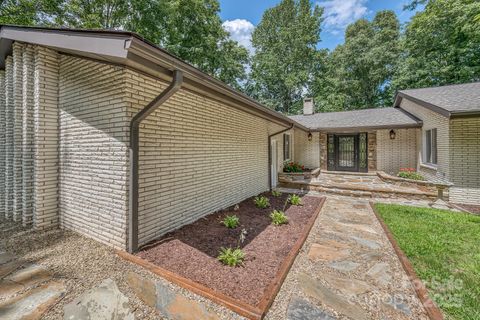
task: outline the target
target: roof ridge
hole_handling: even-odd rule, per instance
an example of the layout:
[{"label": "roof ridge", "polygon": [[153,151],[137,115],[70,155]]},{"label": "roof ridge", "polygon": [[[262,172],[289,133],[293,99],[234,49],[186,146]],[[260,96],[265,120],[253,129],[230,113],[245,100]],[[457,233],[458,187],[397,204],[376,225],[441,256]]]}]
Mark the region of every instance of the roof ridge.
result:
[{"label": "roof ridge", "polygon": [[424,87],[418,88],[411,88],[399,90],[399,92],[411,91],[415,90],[434,89],[439,88],[450,87],[467,85],[476,84],[480,84],[480,81],[473,81],[471,82],[461,83],[443,84],[435,86]]}]

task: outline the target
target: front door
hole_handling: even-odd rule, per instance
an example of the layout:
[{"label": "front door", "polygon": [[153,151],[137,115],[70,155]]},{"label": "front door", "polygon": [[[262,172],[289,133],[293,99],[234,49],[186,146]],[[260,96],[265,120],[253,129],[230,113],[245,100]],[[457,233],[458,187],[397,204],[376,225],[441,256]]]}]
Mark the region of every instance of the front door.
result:
[{"label": "front door", "polygon": [[358,135],[336,135],[335,140],[336,157],[336,161],[335,165],[337,171],[358,171]]},{"label": "front door", "polygon": [[327,141],[327,169],[331,171],[345,171],[364,172],[368,172],[368,138],[367,133],[340,133],[336,134],[328,134]]}]

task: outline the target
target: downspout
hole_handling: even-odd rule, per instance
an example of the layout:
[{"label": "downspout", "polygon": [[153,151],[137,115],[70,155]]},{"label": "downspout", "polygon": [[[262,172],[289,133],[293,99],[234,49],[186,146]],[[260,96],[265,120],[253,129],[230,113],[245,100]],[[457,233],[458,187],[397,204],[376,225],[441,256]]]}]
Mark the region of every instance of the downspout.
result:
[{"label": "downspout", "polygon": [[173,73],[173,79],[169,86],[154,99],[143,109],[138,112],[133,118],[130,123],[130,166],[129,201],[129,232],[128,251],[131,253],[135,252],[138,248],[138,218],[139,176],[138,172],[139,162],[139,126],[144,119],[158,108],[180,89],[183,82],[183,73],[176,69]]},{"label": "downspout", "polygon": [[269,182],[268,180],[269,190],[273,189],[272,188],[272,179],[271,181],[272,175],[271,168],[272,164],[271,147],[271,138],[276,135],[281,134],[295,128],[295,124],[292,124],[291,127],[287,128],[275,133],[268,136],[268,176]]}]

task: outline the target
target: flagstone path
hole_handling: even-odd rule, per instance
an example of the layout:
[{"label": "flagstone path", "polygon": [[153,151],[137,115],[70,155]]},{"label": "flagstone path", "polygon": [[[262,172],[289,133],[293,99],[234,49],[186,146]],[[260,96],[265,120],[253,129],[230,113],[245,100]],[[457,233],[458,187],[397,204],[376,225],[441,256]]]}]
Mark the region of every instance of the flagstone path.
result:
[{"label": "flagstone path", "polygon": [[429,319],[383,230],[366,200],[344,197],[333,198],[329,196],[302,250],[294,264],[266,319],[286,319],[291,320],[314,319]]}]

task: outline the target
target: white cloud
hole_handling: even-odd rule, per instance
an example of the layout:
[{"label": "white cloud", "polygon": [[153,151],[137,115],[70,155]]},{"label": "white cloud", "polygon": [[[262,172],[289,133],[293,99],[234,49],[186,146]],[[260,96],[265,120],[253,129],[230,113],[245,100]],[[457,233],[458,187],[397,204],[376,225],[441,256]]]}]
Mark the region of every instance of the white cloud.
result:
[{"label": "white cloud", "polygon": [[368,12],[366,5],[367,0],[329,0],[317,2],[318,6],[324,7],[324,20],[323,24],[326,31],[334,34],[338,34],[344,31],[349,24],[366,15]]},{"label": "white cloud", "polygon": [[236,19],[234,20],[228,20],[222,23],[223,27],[226,31],[230,33],[230,37],[248,49],[251,54],[254,50],[251,43],[251,36],[254,29],[254,25],[250,21],[243,19]]}]

